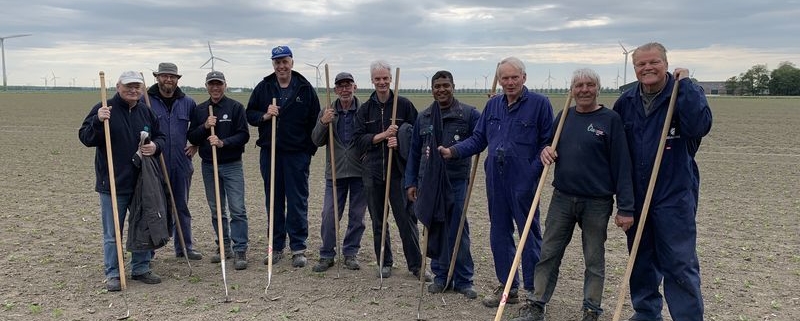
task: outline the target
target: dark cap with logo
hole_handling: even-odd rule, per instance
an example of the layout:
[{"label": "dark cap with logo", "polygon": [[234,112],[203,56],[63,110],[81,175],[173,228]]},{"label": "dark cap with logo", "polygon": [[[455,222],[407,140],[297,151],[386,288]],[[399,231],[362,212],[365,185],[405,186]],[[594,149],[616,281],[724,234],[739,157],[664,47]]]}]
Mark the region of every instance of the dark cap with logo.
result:
[{"label": "dark cap with logo", "polygon": [[207,84],[212,81],[219,81],[223,83],[223,84],[226,83],[224,74],[222,72],[218,71],[212,71],[207,74],[206,79],[206,84]]},{"label": "dark cap with logo", "polygon": [[354,78],[351,73],[345,72],[341,72],[337,74],[335,78],[334,84],[339,84],[339,82],[344,81],[348,81],[355,82]]}]

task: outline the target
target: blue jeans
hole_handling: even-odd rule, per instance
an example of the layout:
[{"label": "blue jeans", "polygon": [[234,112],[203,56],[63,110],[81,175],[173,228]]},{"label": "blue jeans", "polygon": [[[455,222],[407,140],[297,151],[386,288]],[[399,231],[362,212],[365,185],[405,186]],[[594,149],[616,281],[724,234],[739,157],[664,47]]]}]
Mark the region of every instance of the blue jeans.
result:
[{"label": "blue jeans", "polygon": [[[222,217],[223,246],[232,245],[233,252],[246,252],[248,248],[248,221],[245,207],[243,170],[241,160],[223,164],[218,164],[219,187]],[[202,173],[206,197],[210,208],[215,240],[218,236],[217,211],[213,167],[211,163],[202,162]],[[219,240],[215,241],[219,244]]]},{"label": "blue jeans", "polygon": [[[308,202],[309,192],[308,183],[311,155],[304,152],[276,152],[275,169],[275,181],[273,223],[273,251],[283,251],[286,245],[287,235],[289,239],[289,248],[293,254],[304,253],[307,247],[308,227]],[[266,210],[269,216],[270,174],[270,148],[261,148],[260,155],[260,169],[264,184]]]},{"label": "blue jeans", "polygon": [[[447,233],[447,242],[439,257],[431,261],[431,270],[435,276],[435,283],[445,285],[450,263],[451,257],[454,247],[460,221],[462,215],[467,185],[467,180],[450,180],[454,202],[451,214],[447,223],[448,228]],[[468,221],[465,222],[455,263],[452,281],[454,289],[462,289],[472,287],[473,283],[474,265],[470,250],[470,237]]]},{"label": "blue jeans", "polygon": [[[99,193],[101,212],[101,219],[103,230],[103,241],[104,271],[106,278],[120,277],[114,228],[112,200],[111,195],[106,193]],[[139,251],[132,252],[131,267],[132,275],[139,275],[144,274],[150,271],[151,250]],[[120,240],[123,240],[122,234],[124,230],[124,225],[127,212],[133,194],[117,194],[117,205],[118,211]]]},{"label": "blue jeans", "polygon": [[601,305],[605,276],[605,242],[607,238],[607,225],[613,209],[614,200],[610,197],[606,198],[596,198],[575,196],[554,190],[546,219],[540,258],[535,268],[533,300],[543,307],[551,298],[557,283],[560,266],[567,246],[571,240],[576,223],[581,229],[582,246],[585,264],[583,294],[583,308],[599,312],[603,312]]},{"label": "blue jeans", "polygon": [[[340,222],[344,213],[345,203],[348,197],[348,191],[350,201],[348,215],[348,223],[342,246],[342,254],[346,256],[356,256],[360,249],[360,243],[365,229],[364,218],[367,204],[363,186],[363,181],[361,177],[350,177],[346,178],[340,178],[336,180],[337,190],[338,214],[337,218]],[[322,213],[321,232],[322,244],[320,248],[320,258],[334,258],[336,255],[335,249],[337,240],[336,239],[333,211],[333,185],[332,180],[327,179]]]}]

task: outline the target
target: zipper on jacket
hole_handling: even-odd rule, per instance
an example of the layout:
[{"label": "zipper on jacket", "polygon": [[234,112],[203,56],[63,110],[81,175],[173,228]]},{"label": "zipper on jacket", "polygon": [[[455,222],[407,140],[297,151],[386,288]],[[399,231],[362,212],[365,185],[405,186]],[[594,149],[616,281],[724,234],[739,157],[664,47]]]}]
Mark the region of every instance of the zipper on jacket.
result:
[{"label": "zipper on jacket", "polygon": [[[388,173],[383,169],[387,169],[385,151],[386,153],[385,147],[387,146],[386,141],[385,139],[381,144],[382,169],[382,173],[383,173],[382,177],[384,181],[386,180]],[[380,109],[381,107],[381,122],[382,128],[386,129],[385,120],[384,116],[385,104],[382,103]]]}]

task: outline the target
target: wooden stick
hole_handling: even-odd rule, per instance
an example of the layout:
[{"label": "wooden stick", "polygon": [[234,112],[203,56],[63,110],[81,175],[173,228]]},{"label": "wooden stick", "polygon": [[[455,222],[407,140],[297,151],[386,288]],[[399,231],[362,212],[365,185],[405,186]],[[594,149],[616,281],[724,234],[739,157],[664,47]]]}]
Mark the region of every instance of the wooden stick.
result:
[{"label": "wooden stick", "polygon": [[[230,302],[227,283],[226,272],[226,263],[222,217],[222,207],[220,193],[218,168],[217,149],[215,145],[211,144],[213,173],[214,179],[214,186],[216,210],[218,246],[224,286],[225,290],[225,302]],[[208,109],[209,117],[214,117],[213,109],[213,105],[209,104]],[[215,136],[215,125],[210,128],[211,136]],[[188,252],[184,254],[188,256]]]},{"label": "wooden stick", "polygon": [[421,318],[421,306],[424,294],[424,288],[426,276],[426,269],[427,257],[426,259],[427,251],[427,246],[428,242],[429,232],[427,228],[423,226],[423,234],[421,242],[422,259],[421,268],[419,272],[420,291],[419,296],[417,311],[417,320],[425,320]]},{"label": "wooden stick", "polygon": [[[332,188],[334,223],[336,240],[335,249],[340,259],[337,265],[337,278],[341,277],[340,274],[342,259],[342,248],[339,242],[340,232],[340,228],[337,191],[336,174],[335,143],[333,124],[331,122],[328,126],[328,141],[330,157]],[[329,76],[329,68],[327,62],[325,65],[326,91],[328,109],[329,108],[333,109],[336,113],[335,107],[331,104],[331,100]]]},{"label": "wooden stick", "polygon": [[[268,246],[267,250],[268,254],[268,283],[263,294],[266,294],[271,284],[273,261],[273,239],[274,209],[274,194],[275,176],[276,132],[276,116],[271,116],[271,132],[270,177],[270,195],[269,212],[268,241]],[[277,98],[272,98],[272,105],[277,105]]]},{"label": "wooden stick", "polygon": [[623,282],[620,287],[615,312],[612,320],[616,321],[620,318],[626,291],[638,251],[642,233],[648,214],[654,188],[656,183],[666,141],[678,93],[679,83],[676,74],[667,112],[662,129],[659,145],[655,158],[654,163],[640,216],[633,243],[628,259]]},{"label": "wooden stick", "polygon": [[[381,232],[381,245],[379,259],[379,269],[378,273],[380,277],[379,289],[382,288],[383,277],[381,271],[383,267],[383,263],[385,254],[385,246],[387,230],[388,211],[391,177],[391,172],[393,160],[393,149],[389,147],[388,154],[387,170],[386,174],[385,191],[383,207],[383,218]],[[399,88],[399,81],[400,71],[397,67],[396,71],[393,102],[392,111],[391,125],[395,125],[398,106]]]},{"label": "wooden stick", "polygon": [[460,249],[460,241],[462,237],[471,196],[480,156],[480,152],[473,157],[469,182],[462,211],[453,251],[451,255],[450,263],[446,280],[442,292],[444,292],[448,287],[452,278],[458,253]]}]

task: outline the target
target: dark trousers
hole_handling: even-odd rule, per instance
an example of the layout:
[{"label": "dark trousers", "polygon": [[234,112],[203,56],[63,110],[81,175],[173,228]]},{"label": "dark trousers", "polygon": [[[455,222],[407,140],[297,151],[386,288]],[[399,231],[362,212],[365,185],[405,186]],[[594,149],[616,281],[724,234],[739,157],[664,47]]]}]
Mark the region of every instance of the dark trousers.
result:
[{"label": "dark trousers", "polygon": [[[467,185],[467,180],[451,180],[452,193],[454,197],[454,202],[451,215],[449,217],[447,235],[447,242],[444,246],[439,257],[431,261],[431,270],[435,276],[435,283],[444,284],[446,280],[459,226],[460,220],[462,215]],[[452,286],[456,289],[463,289],[473,286],[474,264],[470,249],[470,237],[468,221],[465,221],[460,241],[459,250],[456,257],[452,280]]]},{"label": "dark trousers", "polygon": [[[416,217],[402,187],[402,175],[393,175],[390,182],[389,204],[401,237],[404,254],[407,262],[409,271],[419,271],[421,266],[421,252],[419,246],[419,235]],[[374,245],[377,262],[380,258],[384,200],[385,194],[385,181],[366,177],[364,181],[367,194],[367,202],[372,222]],[[393,260],[389,230],[387,229],[386,234],[383,266],[392,266]]]},{"label": "dark trousers", "polygon": [[[306,243],[308,235],[308,198],[309,194],[308,181],[311,155],[303,152],[282,152],[276,154],[275,175],[273,221],[273,251],[283,251],[286,245],[287,235],[289,239],[289,248],[293,254],[304,253],[307,247]],[[260,152],[260,170],[264,182],[265,200],[265,207],[269,216],[270,192],[270,148],[262,148]]]},{"label": "dark trousers", "polygon": [[[363,181],[361,177],[338,178],[336,182],[338,203],[337,218],[340,222],[344,214],[345,204],[349,195],[349,205],[347,225],[341,250],[343,255],[348,256],[356,256],[360,249],[360,244],[365,228],[363,220],[366,209],[366,197],[363,186]],[[320,258],[334,258],[336,255],[336,238],[333,208],[333,180],[327,179],[323,206],[321,228],[320,232],[322,240],[322,244],[320,248]],[[343,227],[340,223],[340,229]]]}]

